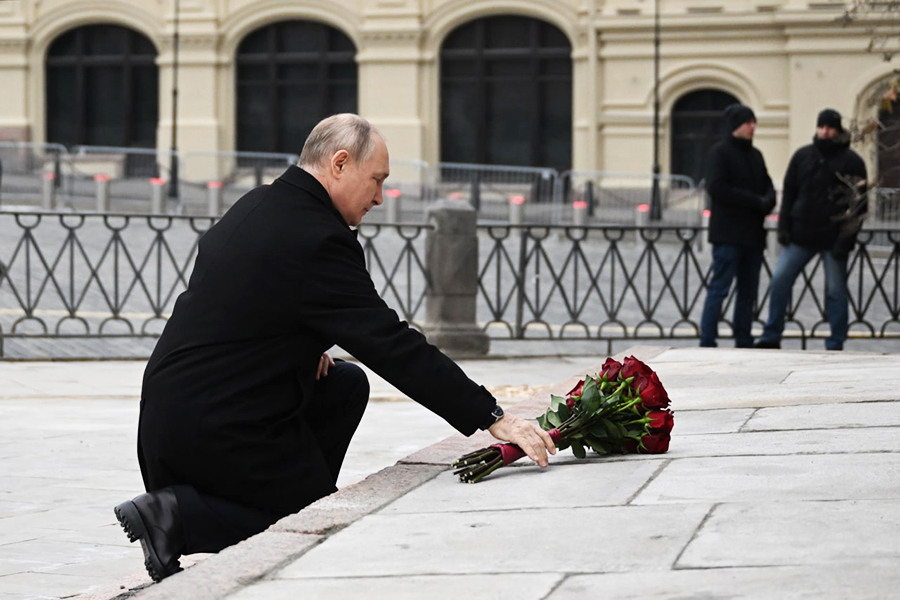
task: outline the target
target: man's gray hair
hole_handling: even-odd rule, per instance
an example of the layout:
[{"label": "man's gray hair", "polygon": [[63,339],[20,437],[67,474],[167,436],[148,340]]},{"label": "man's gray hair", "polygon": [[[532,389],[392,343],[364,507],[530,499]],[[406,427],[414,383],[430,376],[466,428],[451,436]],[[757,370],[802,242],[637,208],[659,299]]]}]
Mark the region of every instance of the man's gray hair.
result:
[{"label": "man's gray hair", "polygon": [[375,135],[381,136],[380,132],[365,119],[355,114],[349,113],[342,113],[328,117],[317,124],[308,137],[302,150],[298,164],[302,169],[322,167],[338,150],[346,150],[350,155],[351,159],[357,162],[364,162],[373,154],[375,147]]}]

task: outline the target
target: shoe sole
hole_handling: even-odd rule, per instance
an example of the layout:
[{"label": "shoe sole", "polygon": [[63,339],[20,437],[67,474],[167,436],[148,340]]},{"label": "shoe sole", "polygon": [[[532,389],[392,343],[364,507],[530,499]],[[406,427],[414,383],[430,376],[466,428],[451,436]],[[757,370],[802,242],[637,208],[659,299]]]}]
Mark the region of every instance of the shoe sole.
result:
[{"label": "shoe sole", "polygon": [[155,549],[149,539],[147,528],[136,506],[133,501],[127,501],[115,507],[114,512],[117,519],[127,536],[130,542],[140,541],[144,557],[144,565],[152,580],[157,583],[181,569],[169,573],[163,566]]}]

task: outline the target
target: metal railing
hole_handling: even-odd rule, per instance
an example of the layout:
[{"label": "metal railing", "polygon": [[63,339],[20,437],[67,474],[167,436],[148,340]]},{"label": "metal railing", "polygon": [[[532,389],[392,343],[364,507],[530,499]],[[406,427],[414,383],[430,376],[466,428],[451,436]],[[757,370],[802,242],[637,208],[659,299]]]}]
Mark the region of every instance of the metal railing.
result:
[{"label": "metal railing", "polygon": [[[99,214],[27,211],[0,211],[0,301],[0,358],[4,339],[96,340],[154,338],[159,336],[179,294],[186,288],[194,262],[200,237],[217,220],[212,217],[182,216],[143,216],[121,213]],[[416,325],[425,297],[424,235],[427,225],[381,225],[361,227],[360,236],[372,278],[382,297],[406,320]]]},{"label": "metal railing", "polygon": [[[479,227],[479,255],[477,319],[491,338],[511,340],[592,340],[606,343],[610,351],[614,341],[667,340],[696,340],[710,268],[709,253],[698,249],[703,227],[516,225],[483,222]],[[152,338],[159,334],[178,294],[186,287],[200,237],[216,220],[208,217],[18,211],[0,211],[0,330],[1,339],[71,339]],[[900,337],[900,228],[865,228],[849,262],[851,336],[877,340]],[[418,326],[423,324],[428,277],[424,259],[426,225],[370,224],[361,226],[359,238],[377,290],[402,318]],[[802,344],[827,334],[822,265],[816,258],[796,282],[785,337],[800,339]],[[768,254],[761,273],[760,300],[755,316],[758,329],[767,317],[767,294],[774,258]],[[723,306],[721,338],[728,338],[732,297]]]}]

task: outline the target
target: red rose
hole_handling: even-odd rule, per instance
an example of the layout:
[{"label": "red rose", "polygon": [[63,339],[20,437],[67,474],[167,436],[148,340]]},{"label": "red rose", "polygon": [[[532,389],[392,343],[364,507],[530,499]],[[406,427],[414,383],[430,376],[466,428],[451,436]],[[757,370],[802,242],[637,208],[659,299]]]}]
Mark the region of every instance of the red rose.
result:
[{"label": "red rose", "polygon": [[637,387],[643,406],[647,408],[664,408],[668,406],[670,402],[668,395],[661,383],[658,376],[655,372],[651,372],[649,376],[641,379],[640,380]]},{"label": "red rose", "polygon": [[566,394],[566,398],[570,398],[574,396],[581,397],[582,391],[584,384],[584,380],[580,380],[575,387]]},{"label": "red rose", "polygon": [[566,405],[569,410],[573,410],[575,406],[576,402],[576,400],[575,399],[570,397],[566,401]]},{"label": "red rose", "polygon": [[607,381],[616,381],[623,367],[623,364],[611,358],[607,358],[601,369],[601,379],[605,376]]},{"label": "red rose", "polygon": [[631,377],[636,377],[640,375],[648,376],[654,372],[649,366],[632,356],[625,358],[621,371],[621,375],[623,379],[627,379]]},{"label": "red rose", "polygon": [[652,433],[644,436],[641,441],[643,451],[646,453],[655,454],[659,454],[667,452],[670,440],[670,434],[662,432],[660,433]]},{"label": "red rose", "polygon": [[663,410],[655,409],[649,411],[646,416],[649,420],[648,427],[653,430],[658,430],[667,433],[672,430],[674,423],[673,413],[668,410]]}]

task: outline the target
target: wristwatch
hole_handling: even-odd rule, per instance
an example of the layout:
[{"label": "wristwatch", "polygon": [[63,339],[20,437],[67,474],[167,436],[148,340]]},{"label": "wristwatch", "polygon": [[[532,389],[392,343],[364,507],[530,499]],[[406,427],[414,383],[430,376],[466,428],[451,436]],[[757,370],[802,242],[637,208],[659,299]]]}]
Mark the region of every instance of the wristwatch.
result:
[{"label": "wristwatch", "polygon": [[504,412],[502,408],[499,404],[496,404],[492,410],[490,416],[479,429],[486,430],[504,416]]}]

